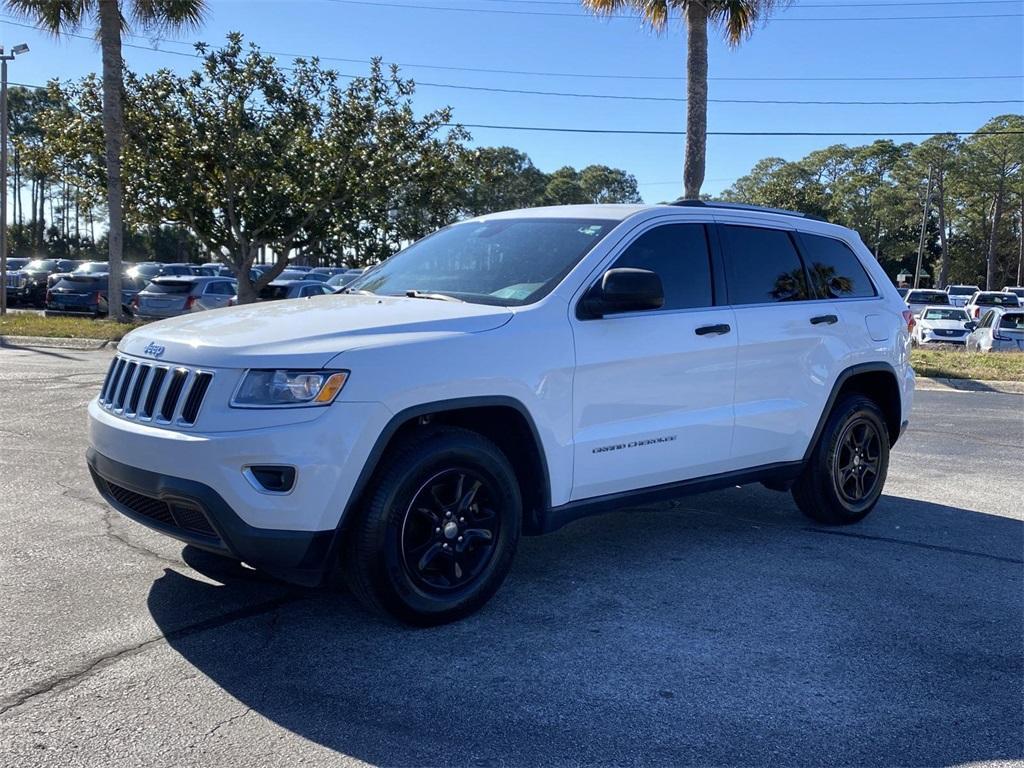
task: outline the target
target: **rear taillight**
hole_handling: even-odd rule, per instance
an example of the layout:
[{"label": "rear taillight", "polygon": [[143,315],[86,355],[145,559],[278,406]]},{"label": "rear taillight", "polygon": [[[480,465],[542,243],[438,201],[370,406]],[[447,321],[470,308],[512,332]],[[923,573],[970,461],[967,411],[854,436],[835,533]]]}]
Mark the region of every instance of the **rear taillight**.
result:
[{"label": "rear taillight", "polygon": [[1001,341],[1010,341],[1013,340],[1009,337],[1001,334],[998,330],[993,330],[993,339]]},{"label": "rear taillight", "polygon": [[189,296],[186,300],[184,307],[185,311],[191,310],[195,304],[196,300],[196,296]]},{"label": "rear taillight", "polygon": [[101,302],[102,298],[102,292],[98,291],[97,291],[94,296],[95,303],[98,305]]},{"label": "rear taillight", "polygon": [[45,302],[47,303],[51,303],[52,301],[52,291],[48,289],[47,289],[45,298]]},{"label": "rear taillight", "polygon": [[907,325],[907,329],[908,333],[912,331],[916,324],[916,321],[913,314],[912,310],[903,310],[902,314],[905,321]]}]

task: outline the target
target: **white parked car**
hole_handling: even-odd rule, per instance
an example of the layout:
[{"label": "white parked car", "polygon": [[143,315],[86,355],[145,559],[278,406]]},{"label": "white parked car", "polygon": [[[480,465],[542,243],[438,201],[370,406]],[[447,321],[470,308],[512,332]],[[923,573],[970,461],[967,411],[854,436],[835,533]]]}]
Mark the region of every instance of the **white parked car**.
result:
[{"label": "white parked car", "polygon": [[947,294],[950,306],[963,307],[976,292],[980,291],[980,287],[975,285],[948,285],[945,290]]},{"label": "white parked car", "polygon": [[1024,311],[1011,309],[994,308],[987,310],[978,326],[969,336],[966,341],[967,350],[983,352],[1024,352]]},{"label": "white parked car", "polygon": [[912,341],[917,344],[925,344],[934,342],[963,344],[974,326],[965,309],[945,306],[929,306],[924,308],[918,318],[912,333]]},{"label": "white parked car", "polygon": [[1003,292],[1012,293],[1017,296],[1020,301],[1024,304],[1024,287],[1020,286],[1007,286],[1002,289]]},{"label": "white parked car", "polygon": [[989,291],[977,291],[964,307],[972,319],[979,320],[989,308],[1011,308],[1020,306],[1020,300],[1015,294],[1003,292]]},{"label": "white parked car", "polygon": [[919,316],[926,306],[951,306],[950,300],[946,293],[942,291],[931,289],[911,289],[905,297],[905,302],[915,317]]},{"label": "white parked car", "polygon": [[552,531],[582,516],[673,496],[756,482],[791,492],[803,513],[822,524],[852,524],[871,512],[883,491],[890,450],[909,421],[914,382],[908,354],[911,314],[868,249],[852,230],[784,212],[716,204],[689,203],[657,206],[570,206],[505,212],[456,223],[410,246],[350,284],[346,293],[294,301],[274,301],[177,318],[135,330],[122,339],[101,390],[89,407],[89,466],[101,495],[119,512],[158,531],[298,583],[317,584],[339,568],[362,603],[412,624],[436,624],[462,617],[484,605],[507,575],[521,536]]}]

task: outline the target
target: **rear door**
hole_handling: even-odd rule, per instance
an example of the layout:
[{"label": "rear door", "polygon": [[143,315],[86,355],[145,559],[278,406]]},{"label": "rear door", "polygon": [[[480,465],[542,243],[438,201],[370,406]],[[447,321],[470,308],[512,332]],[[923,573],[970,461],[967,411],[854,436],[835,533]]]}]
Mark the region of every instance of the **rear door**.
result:
[{"label": "rear door", "polygon": [[648,487],[719,473],[728,469],[733,423],[732,402],[736,360],[736,337],[732,310],[715,301],[709,226],[701,223],[662,223],[648,224],[636,232],[596,274],[590,284],[596,283],[609,267],[633,267],[655,271],[664,283],[665,303],[662,309],[610,315],[594,319],[579,319],[573,311],[570,319],[577,354],[573,388],[574,458],[573,500]]},{"label": "rear door", "polygon": [[759,219],[757,224],[721,223],[718,227],[723,248],[728,296],[734,312],[737,334],[737,369],[735,405],[735,426],[732,455],[738,466],[749,468],[802,459],[850,344],[837,307],[829,300],[817,300],[799,252],[795,228],[780,224],[764,224]]}]

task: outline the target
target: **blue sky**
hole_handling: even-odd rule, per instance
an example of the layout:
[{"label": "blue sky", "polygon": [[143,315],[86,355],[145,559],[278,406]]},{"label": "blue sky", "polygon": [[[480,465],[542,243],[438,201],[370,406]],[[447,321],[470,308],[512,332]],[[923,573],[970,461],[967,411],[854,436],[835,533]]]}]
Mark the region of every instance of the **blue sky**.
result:
[{"label": "blue sky", "polygon": [[[790,80],[712,79],[710,99],[748,99],[882,101],[1019,100],[1009,104],[912,105],[797,105],[712,103],[709,108],[709,131],[858,131],[871,132],[972,130],[994,115],[1022,111],[1024,95],[1024,1],[954,2],[947,0],[796,0],[737,49],[729,49],[713,31],[709,71],[712,78],[795,78]],[[406,64],[583,74],[683,78],[685,35],[679,20],[658,36],[633,19],[595,19],[565,0],[372,0],[366,3],[343,0],[212,0],[204,26],[171,43],[155,43],[166,51],[187,51],[189,41],[220,42],[233,29],[270,51],[362,60],[375,56]],[[682,130],[685,105],[674,101],[635,101],[511,94],[434,87],[425,83],[599,94],[682,98],[685,81],[469,72],[406,66],[402,73],[421,82],[414,101],[421,111],[449,104],[460,123],[661,130]],[[601,163],[624,168],[636,176],[648,202],[674,198],[681,192],[682,137],[534,133],[472,128],[474,145],[512,145],[527,152],[542,170]],[[0,40],[6,46],[27,41],[32,51],[9,66],[10,81],[37,85],[52,77],[73,78],[99,69],[99,49],[90,39],[57,40],[19,25],[0,13]],[[834,143],[867,143],[871,138],[711,136],[709,140],[705,192],[718,192],[768,154],[795,160],[815,148]],[[127,65],[140,72],[165,67],[187,72],[195,63],[189,57],[126,47]],[[809,78],[997,76],[1011,79],[815,81]],[[365,64],[325,61],[342,73],[362,73]],[[469,8],[471,12],[443,11],[436,7]],[[145,38],[125,41],[150,46]]]}]

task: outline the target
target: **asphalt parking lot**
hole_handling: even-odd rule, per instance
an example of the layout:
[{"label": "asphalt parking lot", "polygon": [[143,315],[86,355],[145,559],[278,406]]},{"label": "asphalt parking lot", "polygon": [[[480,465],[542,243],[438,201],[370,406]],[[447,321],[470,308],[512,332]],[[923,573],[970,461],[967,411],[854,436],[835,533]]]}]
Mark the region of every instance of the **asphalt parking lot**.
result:
[{"label": "asphalt parking lot", "polygon": [[817,528],[799,516],[789,496],[750,486],[584,520],[548,537],[524,540],[508,583],[482,613],[462,623],[429,630],[410,630],[369,617],[343,592],[295,589],[156,535],[106,509],[91,485],[84,465],[86,404],[98,387],[111,353],[0,349],[0,766],[459,765],[890,765],[1019,764],[1024,755],[1024,397],[992,393],[920,392],[911,429],[894,451],[887,492],[875,513],[862,524],[842,531]]}]

